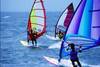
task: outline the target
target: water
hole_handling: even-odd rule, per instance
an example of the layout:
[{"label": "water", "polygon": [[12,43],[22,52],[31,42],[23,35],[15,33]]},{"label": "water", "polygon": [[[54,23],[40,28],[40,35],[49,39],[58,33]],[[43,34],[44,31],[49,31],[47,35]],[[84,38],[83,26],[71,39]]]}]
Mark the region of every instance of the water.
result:
[{"label": "water", "polygon": [[[59,52],[59,50],[55,49],[51,50],[47,49],[48,46],[53,44],[57,42],[58,43],[57,41],[53,41],[49,39],[47,39],[45,35],[47,34],[52,35],[54,35],[54,27],[56,23],[58,16],[62,13],[58,12],[47,12],[47,33],[46,33],[41,37],[38,39],[38,44],[42,46],[42,48],[40,48],[34,49],[25,47],[21,45],[19,41],[22,40],[26,40],[26,31],[28,16],[29,13],[25,12],[23,13],[13,12],[9,13],[11,12],[4,12],[2,13],[1,14],[0,31],[0,41],[1,45],[0,50],[1,55],[0,56],[0,63],[1,67],[12,67],[10,66],[15,67],[55,67],[55,66],[47,62],[43,57],[44,56],[46,56],[58,58]],[[91,65],[95,67],[95,66],[100,65],[100,55],[99,57],[100,53],[100,48],[94,48],[92,49],[91,49],[85,52],[83,52],[80,54],[79,55],[80,61],[86,63],[84,64],[89,64],[85,67],[91,67],[88,65]]]}]

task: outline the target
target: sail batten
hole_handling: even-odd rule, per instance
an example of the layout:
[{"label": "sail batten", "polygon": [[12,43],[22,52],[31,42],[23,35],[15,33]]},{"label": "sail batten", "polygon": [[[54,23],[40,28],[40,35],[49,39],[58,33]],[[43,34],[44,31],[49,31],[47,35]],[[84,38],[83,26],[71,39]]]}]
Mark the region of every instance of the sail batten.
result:
[{"label": "sail batten", "polygon": [[92,28],[100,28],[100,26],[92,26]]},{"label": "sail batten", "polygon": [[100,9],[96,9],[98,10],[90,10],[90,12],[100,12]]},{"label": "sail batten", "polygon": [[40,9],[36,8],[38,9],[31,9],[34,10],[46,10],[44,9]]},{"label": "sail batten", "polygon": [[37,25],[43,26],[45,25],[35,23],[31,23]]},{"label": "sail batten", "polygon": [[34,3],[39,3],[44,1],[37,1]]},{"label": "sail batten", "polygon": [[41,18],[45,18],[47,17],[39,16],[29,16],[32,17],[37,17]]}]

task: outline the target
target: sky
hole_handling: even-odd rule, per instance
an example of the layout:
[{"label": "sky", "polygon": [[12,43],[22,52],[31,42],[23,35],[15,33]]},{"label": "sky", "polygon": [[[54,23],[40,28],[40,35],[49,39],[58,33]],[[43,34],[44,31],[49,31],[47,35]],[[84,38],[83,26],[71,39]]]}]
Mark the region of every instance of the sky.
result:
[{"label": "sky", "polygon": [[[31,10],[32,5],[34,1],[35,0],[0,0],[1,2],[0,1],[1,5],[0,3],[1,8],[1,12],[27,12]],[[76,8],[80,1],[81,0],[44,0],[44,4],[46,11],[50,11],[54,12],[57,11],[61,11],[65,9],[72,1],[73,3],[75,8]]]}]

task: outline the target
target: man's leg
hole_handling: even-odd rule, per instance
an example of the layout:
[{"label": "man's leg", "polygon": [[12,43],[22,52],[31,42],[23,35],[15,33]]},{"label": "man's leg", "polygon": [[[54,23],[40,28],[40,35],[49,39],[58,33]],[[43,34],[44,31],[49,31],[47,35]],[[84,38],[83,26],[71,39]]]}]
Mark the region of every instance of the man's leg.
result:
[{"label": "man's leg", "polygon": [[35,46],[37,46],[37,40],[35,38]]},{"label": "man's leg", "polygon": [[27,39],[28,44],[29,43],[29,39]]},{"label": "man's leg", "polygon": [[34,43],[34,40],[32,40],[33,47],[34,45],[35,47]]},{"label": "man's leg", "polygon": [[80,67],[82,67],[78,59],[77,62],[79,66]]},{"label": "man's leg", "polygon": [[75,61],[71,60],[73,67],[78,67],[75,65]]}]

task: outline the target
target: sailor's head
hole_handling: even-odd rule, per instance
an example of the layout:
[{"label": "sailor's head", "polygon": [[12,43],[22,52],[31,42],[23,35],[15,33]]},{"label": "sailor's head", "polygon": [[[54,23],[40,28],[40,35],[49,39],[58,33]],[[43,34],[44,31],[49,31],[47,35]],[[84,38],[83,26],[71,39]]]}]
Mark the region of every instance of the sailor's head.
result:
[{"label": "sailor's head", "polygon": [[74,43],[69,43],[68,46],[72,48],[70,49],[74,49],[75,47]]},{"label": "sailor's head", "polygon": [[61,30],[59,30],[59,33],[61,33]]},{"label": "sailor's head", "polygon": [[32,28],[32,31],[36,31],[36,28]]},{"label": "sailor's head", "polygon": [[33,26],[33,30],[36,30],[35,26],[34,28]]},{"label": "sailor's head", "polygon": [[33,30],[31,29],[30,29],[31,31]]}]

